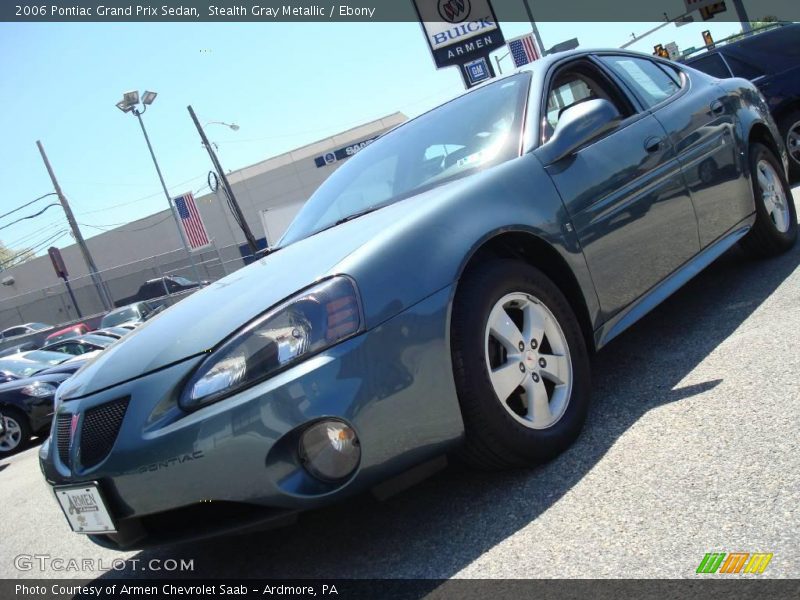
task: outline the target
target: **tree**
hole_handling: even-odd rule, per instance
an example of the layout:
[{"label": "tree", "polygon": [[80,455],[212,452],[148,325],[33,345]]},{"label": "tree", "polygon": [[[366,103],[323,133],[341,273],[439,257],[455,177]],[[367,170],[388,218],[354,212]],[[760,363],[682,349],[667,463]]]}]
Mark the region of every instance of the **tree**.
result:
[{"label": "tree", "polygon": [[768,25],[774,23],[780,22],[777,16],[769,15],[765,15],[761,20],[757,21],[750,21],[749,24],[752,29],[757,29]]},{"label": "tree", "polygon": [[18,265],[34,257],[34,253],[31,249],[27,248],[20,250],[15,250],[7,247],[0,241],[0,271],[4,270],[10,267]]}]

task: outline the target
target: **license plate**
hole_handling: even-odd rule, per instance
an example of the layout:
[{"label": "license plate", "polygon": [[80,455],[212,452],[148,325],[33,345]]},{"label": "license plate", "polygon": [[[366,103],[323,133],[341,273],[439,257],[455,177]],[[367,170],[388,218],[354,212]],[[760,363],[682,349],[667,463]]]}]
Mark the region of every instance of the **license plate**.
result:
[{"label": "license plate", "polygon": [[102,533],[111,533],[116,531],[113,521],[106,507],[99,490],[96,484],[85,484],[81,486],[59,487],[54,489],[58,501],[71,527],[74,532],[87,534]]}]

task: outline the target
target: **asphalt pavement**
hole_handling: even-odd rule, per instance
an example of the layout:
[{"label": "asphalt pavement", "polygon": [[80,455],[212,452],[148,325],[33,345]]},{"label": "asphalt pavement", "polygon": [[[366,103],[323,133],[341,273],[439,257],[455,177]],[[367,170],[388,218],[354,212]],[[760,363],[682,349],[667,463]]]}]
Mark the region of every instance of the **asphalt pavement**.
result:
[{"label": "asphalt pavement", "polygon": [[[209,577],[506,578],[600,577],[671,578],[696,577],[695,570],[706,552],[769,552],[775,555],[762,576],[800,578],[800,271],[800,246],[775,260],[751,261],[734,249],[594,358],[593,403],[586,428],[576,444],[556,460],[533,470],[499,473],[474,473],[454,466],[412,489],[381,503],[366,497],[301,516],[298,524],[276,531],[127,553],[106,550],[71,532],[38,470],[36,446],[0,463],[0,578],[156,576],[167,575],[168,559],[193,561],[193,569],[181,575]],[[35,556],[88,559],[94,563],[51,563]],[[800,204],[800,188],[795,188],[796,203]]]}]

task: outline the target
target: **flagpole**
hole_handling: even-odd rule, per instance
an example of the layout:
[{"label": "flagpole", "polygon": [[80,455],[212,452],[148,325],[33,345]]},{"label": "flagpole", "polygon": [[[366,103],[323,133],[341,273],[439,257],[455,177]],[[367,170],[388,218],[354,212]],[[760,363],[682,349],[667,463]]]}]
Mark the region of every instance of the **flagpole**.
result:
[{"label": "flagpole", "polygon": [[529,4],[529,0],[522,0],[524,6],[529,20],[532,28],[532,32],[538,46],[539,46],[538,51],[540,57],[543,57],[545,54],[545,50],[539,30],[533,16],[532,11]]},{"label": "flagpole", "polygon": [[196,282],[200,284],[201,280],[200,275],[182,226],[180,222],[180,218],[169,193],[155,155],[141,115],[143,111],[134,109],[134,113],[138,119],[154,164],[163,190],[174,219],[181,240],[188,256]]}]

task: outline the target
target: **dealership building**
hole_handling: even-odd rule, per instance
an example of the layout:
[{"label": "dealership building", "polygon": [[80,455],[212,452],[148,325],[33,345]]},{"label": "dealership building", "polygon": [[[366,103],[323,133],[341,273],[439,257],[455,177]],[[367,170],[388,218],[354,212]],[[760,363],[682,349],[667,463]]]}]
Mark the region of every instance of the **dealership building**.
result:
[{"label": "dealership building", "polygon": [[[407,117],[398,112],[229,173],[228,178],[244,217],[261,247],[276,243],[304,203],[321,183],[349,157],[382,133],[405,121]],[[191,278],[178,230],[170,210],[166,209],[90,238],[87,244],[100,272],[114,271],[106,277],[111,295],[116,298],[134,294],[146,276],[135,276],[145,270],[150,275],[172,272],[181,263],[180,274]],[[34,321],[56,322],[57,318],[24,310],[33,298],[62,293],[65,284],[56,276],[48,255],[44,255],[4,271],[0,275],[0,326],[7,322]],[[194,261],[205,264],[216,260],[232,263],[222,272],[201,271],[201,276],[212,278],[241,266],[243,258],[250,254],[246,241],[229,208],[221,186],[217,190],[195,198],[213,248],[198,252]],[[97,295],[88,277],[88,269],[76,244],[61,249],[79,304],[85,314],[97,310]],[[64,306],[59,317],[62,323],[72,311]],[[3,315],[16,307],[16,315]],[[173,190],[176,196],[182,191]]]}]

